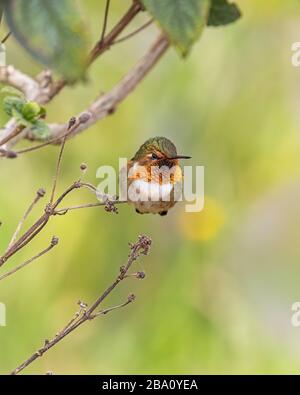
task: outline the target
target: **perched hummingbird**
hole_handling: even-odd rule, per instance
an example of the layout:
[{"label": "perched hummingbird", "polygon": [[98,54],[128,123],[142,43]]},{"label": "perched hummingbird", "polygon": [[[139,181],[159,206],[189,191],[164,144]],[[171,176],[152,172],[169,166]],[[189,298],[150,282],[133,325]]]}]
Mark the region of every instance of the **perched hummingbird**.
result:
[{"label": "perched hummingbird", "polygon": [[128,163],[127,171],[128,183],[128,201],[135,206],[136,212],[141,214],[148,213],[159,214],[163,216],[167,214],[169,209],[175,205],[176,201],[174,198],[174,187],[183,180],[182,171],[179,165],[179,159],[189,159],[189,156],[178,155],[175,145],[168,139],[164,137],[155,137],[147,140],[139,149],[134,156]]}]

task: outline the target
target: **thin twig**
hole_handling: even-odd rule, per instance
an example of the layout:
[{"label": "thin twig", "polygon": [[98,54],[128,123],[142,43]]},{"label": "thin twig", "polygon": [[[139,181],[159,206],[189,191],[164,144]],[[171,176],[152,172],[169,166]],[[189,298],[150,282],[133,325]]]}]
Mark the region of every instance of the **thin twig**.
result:
[{"label": "thin twig", "polygon": [[23,263],[17,266],[13,269],[6,273],[0,276],[0,281],[6,278],[15,273],[21,269],[28,265],[32,262],[44,255],[52,249],[58,244],[58,238],[54,236],[53,237],[49,246],[45,249],[39,253]]},{"label": "thin twig", "polygon": [[[83,114],[90,114],[89,120],[83,124],[79,125],[72,133],[68,133],[68,124],[59,124],[49,125],[52,137],[47,141],[32,147],[26,148],[18,151],[9,151],[10,156],[14,157],[18,155],[40,149],[50,144],[55,144],[67,135],[71,138],[77,134],[85,130],[98,121],[113,113],[119,103],[126,99],[129,94],[133,91],[151,70],[168,48],[169,44],[168,38],[163,34],[159,36],[146,54],[126,76],[110,91],[98,98]],[[4,152],[1,156],[6,156]],[[31,139],[31,135],[27,136]]]},{"label": "thin twig", "polygon": [[[68,207],[59,209],[54,212],[54,215],[63,215],[70,211],[80,209],[87,208],[91,208],[96,207],[103,206],[107,205],[107,202],[100,202],[96,203],[93,203],[78,205]],[[108,201],[113,204],[118,204],[127,203],[127,201],[111,200]]]},{"label": "thin twig", "polygon": [[45,226],[49,219],[50,215],[47,213],[45,213],[12,245],[0,258],[0,267],[11,257],[21,249],[19,248],[23,248],[25,244],[26,244],[34,238],[42,229]]},{"label": "thin twig", "polygon": [[49,140],[48,140],[44,143],[39,144],[26,148],[14,151],[13,151],[17,157],[18,156],[21,154],[32,152],[36,150],[38,150],[42,148],[56,143],[60,141],[70,133],[66,132],[65,134],[60,137],[53,138]]},{"label": "thin twig", "polygon": [[100,305],[117,286],[120,282],[124,280],[133,263],[142,255],[148,255],[151,244],[151,240],[148,236],[140,235],[136,243],[130,245],[131,250],[126,264],[120,268],[119,274],[114,281],[96,300],[89,309],[86,309],[86,305],[80,307],[80,311],[68,323],[62,330],[57,333],[55,337],[50,340],[45,340],[44,345],[34,353],[26,360],[10,373],[14,375],[19,373],[48,351],[51,348],[64,339],[68,335],[84,323],[93,319],[101,315],[104,315],[113,310],[124,307],[135,300],[135,296],[132,294],[128,295],[127,301],[117,306],[102,310],[96,311]]},{"label": "thin twig", "polygon": [[[52,100],[64,87],[68,85],[67,81],[63,79],[47,84],[46,87],[38,82],[39,74],[35,80],[11,66],[6,67],[0,68],[0,82],[5,82],[22,90],[28,100],[33,100],[40,104],[46,104]],[[108,50],[114,41],[130,23],[141,10],[142,8],[141,3],[134,1],[127,11],[102,41],[100,39],[95,45],[91,51],[88,61],[87,67],[107,50]],[[21,132],[16,135],[13,133],[18,126],[18,124],[15,119],[11,119],[0,132],[0,141],[7,138],[6,142],[9,142],[11,146],[15,144],[21,139]],[[0,156],[5,156],[10,157],[2,153]]]},{"label": "thin twig", "polygon": [[0,146],[1,146],[5,144],[13,138],[19,135],[25,128],[25,126],[23,125],[18,125],[13,131],[10,135],[4,137],[0,142]]},{"label": "thin twig", "polygon": [[113,45],[123,42],[131,38],[145,29],[153,23],[154,19],[153,18],[151,19],[143,25],[134,31],[125,36],[118,39],[114,41]]},{"label": "thin twig", "polygon": [[33,201],[29,207],[20,221],[8,245],[7,250],[10,249],[10,248],[16,240],[19,233],[24,223],[28,217],[34,207],[38,202],[45,194],[45,190],[41,188],[36,192],[36,195]]},{"label": "thin twig", "polygon": [[9,31],[4,37],[1,41],[1,44],[4,44],[10,36],[11,35],[11,31]]},{"label": "thin twig", "polygon": [[62,142],[65,138],[67,139],[74,131],[77,128],[88,120],[91,115],[89,113],[85,112],[81,114],[80,114],[75,124],[70,128],[70,120],[69,122],[69,126],[66,132],[61,136],[55,137],[43,143],[32,146],[28,148],[20,149],[22,150],[10,151],[17,156],[26,153],[34,151],[55,143]]},{"label": "thin twig", "polygon": [[[70,185],[54,202],[54,197],[63,153],[64,143],[59,153],[50,201],[46,206],[45,211],[37,221],[17,240],[15,234],[13,237],[13,241],[9,246],[4,254],[0,258],[0,267],[10,258],[37,236],[46,225],[51,217],[57,214],[63,214],[57,208],[69,193],[70,193],[76,189],[83,188],[87,188],[97,195],[97,188],[89,182],[79,180]],[[77,118],[73,117],[69,122],[69,126],[68,131],[69,133],[75,130],[80,125],[88,121],[90,116],[88,113],[83,113]],[[104,200],[101,205],[105,206],[105,210],[113,213],[117,213],[117,209],[115,205],[120,202],[115,198],[110,199],[106,195]],[[18,228],[16,234],[18,234],[21,227],[32,208],[30,207],[29,212],[25,214],[25,219],[21,220],[21,224]],[[86,165],[82,164],[81,167],[81,171],[86,172]],[[65,215],[68,210],[64,209]]]},{"label": "thin twig", "polygon": [[102,30],[100,42],[103,43],[104,38],[105,36],[108,19],[108,16],[110,4],[110,0],[106,0],[106,3],[104,17]]},{"label": "thin twig", "polygon": [[[88,61],[87,66],[88,67],[99,57],[107,50],[108,50],[114,41],[122,32],[142,9],[141,5],[135,1],[130,7],[127,12],[123,15],[119,21],[106,36],[102,40],[102,36],[100,39],[95,45],[91,51],[89,57]],[[68,83],[66,80],[62,79],[53,84],[51,91],[49,94],[49,101],[61,91]]]},{"label": "thin twig", "polygon": [[[55,174],[54,178],[53,183],[49,205],[52,205],[54,198],[56,188],[59,174],[61,165],[62,157],[66,141],[67,135],[67,133],[63,138],[59,153],[57,162]],[[76,119],[77,118],[71,118],[69,122],[68,131],[69,134],[72,130],[72,128],[76,127],[80,124],[79,123]]]},{"label": "thin twig", "polygon": [[62,193],[59,197],[52,205],[50,204],[47,205],[44,214],[16,241],[14,243],[5,253],[4,255],[0,257],[0,267],[10,258],[18,252],[22,248],[26,245],[41,232],[41,230],[45,227],[49,220],[54,214],[55,210],[58,206],[69,193],[76,189],[81,188],[80,182],[75,182]]},{"label": "thin twig", "polygon": [[[50,218],[58,214],[62,215],[57,208],[66,197],[68,195],[74,190],[82,188],[86,188],[91,191],[96,193],[97,190],[95,186],[87,182],[83,182],[79,180],[70,185],[52,204],[48,203],[46,207],[45,211],[37,221],[17,240],[8,248],[4,255],[0,256],[0,267],[9,259],[14,255],[21,249],[36,237],[47,224]],[[111,199],[107,197],[104,202],[100,202],[96,204],[104,206],[106,211],[116,213],[117,211],[115,205],[124,202],[122,201],[116,201],[116,199]]]},{"label": "thin twig", "polygon": [[142,7],[140,3],[135,0],[128,10],[122,17],[120,20],[107,35],[107,36],[97,42],[91,52],[90,55],[88,64],[90,64],[101,55],[105,51],[110,48],[110,47],[116,39],[129,24],[140,11],[141,11]]},{"label": "thin twig", "polygon": [[[123,78],[115,87],[108,92],[98,98],[87,108],[86,112],[92,115],[90,118],[84,125],[81,125],[69,136],[72,137],[87,129],[92,125],[110,115],[116,111],[118,105],[126,99],[136,88],[153,68],[169,47],[169,41],[165,34],[160,34],[155,41],[150,47],[148,51],[137,63]],[[62,124],[52,124],[48,125],[51,131],[51,138],[61,138],[66,133],[67,127],[67,123]],[[30,133],[27,137],[31,139]]]},{"label": "thin twig", "polygon": [[134,296],[132,293],[132,297],[127,299],[124,303],[118,305],[102,310],[98,311],[100,312],[95,313],[93,317],[95,317],[95,318],[101,315],[105,315],[114,310],[122,308],[126,306],[134,300]]}]

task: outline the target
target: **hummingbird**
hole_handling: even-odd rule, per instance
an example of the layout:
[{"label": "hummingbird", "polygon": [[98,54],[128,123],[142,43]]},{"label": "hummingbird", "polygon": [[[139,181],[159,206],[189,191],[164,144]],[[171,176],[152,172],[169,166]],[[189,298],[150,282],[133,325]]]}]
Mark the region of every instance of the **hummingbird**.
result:
[{"label": "hummingbird", "polygon": [[134,205],[137,213],[141,214],[150,213],[165,216],[168,212],[176,203],[174,188],[182,182],[183,176],[181,168],[179,164],[179,159],[189,159],[192,157],[177,154],[177,150],[173,142],[164,137],[152,137],[142,144],[132,159],[128,162],[127,173],[128,202]]}]

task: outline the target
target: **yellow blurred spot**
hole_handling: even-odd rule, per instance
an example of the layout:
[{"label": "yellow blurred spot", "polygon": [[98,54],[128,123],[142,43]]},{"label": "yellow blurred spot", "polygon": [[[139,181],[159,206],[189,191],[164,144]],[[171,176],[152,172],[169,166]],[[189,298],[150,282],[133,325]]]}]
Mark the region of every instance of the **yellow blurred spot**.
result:
[{"label": "yellow blurred spot", "polygon": [[205,197],[204,209],[200,212],[190,213],[183,212],[180,218],[180,223],[181,227],[187,239],[203,241],[208,241],[216,237],[219,232],[223,226],[225,221],[225,214],[224,209],[214,198]]}]

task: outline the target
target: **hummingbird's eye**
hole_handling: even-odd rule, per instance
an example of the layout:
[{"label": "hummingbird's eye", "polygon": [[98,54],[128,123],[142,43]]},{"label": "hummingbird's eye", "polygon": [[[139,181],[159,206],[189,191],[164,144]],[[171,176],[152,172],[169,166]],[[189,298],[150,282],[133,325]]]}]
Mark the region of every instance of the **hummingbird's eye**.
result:
[{"label": "hummingbird's eye", "polygon": [[157,160],[158,158],[158,156],[154,153],[152,153],[151,157],[153,160]]}]

